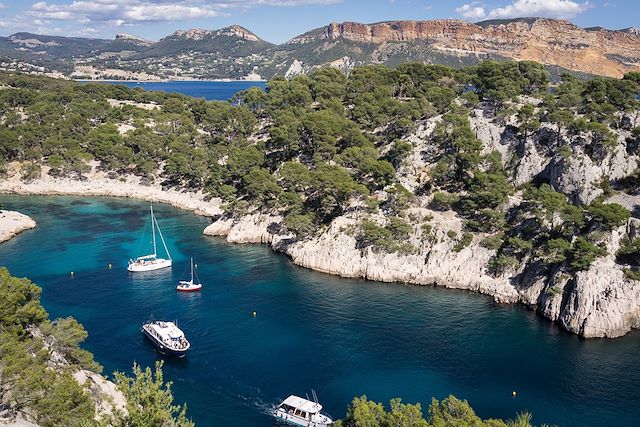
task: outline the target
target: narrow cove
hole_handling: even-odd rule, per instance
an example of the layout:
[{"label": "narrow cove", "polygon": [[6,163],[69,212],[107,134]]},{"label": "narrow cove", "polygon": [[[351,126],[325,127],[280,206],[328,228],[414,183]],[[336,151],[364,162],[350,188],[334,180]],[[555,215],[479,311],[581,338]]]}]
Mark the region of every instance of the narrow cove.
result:
[{"label": "narrow cove", "polygon": [[[53,317],[75,316],[91,334],[85,346],[105,368],[105,373],[129,369],[133,362],[151,366],[158,356],[138,331],[145,319],[176,319],[191,339],[193,350],[185,360],[167,360],[166,379],[173,381],[177,401],[189,404],[189,412],[198,425],[271,425],[271,419],[263,413],[266,406],[291,393],[304,394],[314,387],[329,413],[339,418],[353,396],[363,394],[378,401],[400,396],[406,401],[428,404],[432,396],[440,399],[451,393],[468,400],[482,417],[511,417],[521,410],[531,410],[535,422],[574,425],[633,424],[640,414],[640,370],[635,363],[640,346],[640,335],[636,332],[615,340],[584,340],[570,334],[520,306],[496,305],[489,297],[444,289],[343,279],[299,268],[264,245],[233,245],[200,234],[209,220],[165,205],[154,206],[175,262],[172,271],[140,276],[126,272],[126,260],[137,252],[148,209],[147,203],[125,199],[27,196],[3,196],[3,207],[29,214],[39,226],[0,246],[0,263],[17,276],[27,276],[43,288],[43,303]],[[175,288],[192,255],[205,288],[200,295],[177,295]]]}]

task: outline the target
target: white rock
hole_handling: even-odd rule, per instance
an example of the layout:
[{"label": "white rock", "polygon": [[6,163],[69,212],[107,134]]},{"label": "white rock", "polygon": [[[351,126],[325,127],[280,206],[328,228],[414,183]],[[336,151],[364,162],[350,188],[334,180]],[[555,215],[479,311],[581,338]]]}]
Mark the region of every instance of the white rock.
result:
[{"label": "white rock", "polygon": [[6,241],[23,231],[36,227],[36,222],[28,216],[14,211],[0,210],[0,242]]}]

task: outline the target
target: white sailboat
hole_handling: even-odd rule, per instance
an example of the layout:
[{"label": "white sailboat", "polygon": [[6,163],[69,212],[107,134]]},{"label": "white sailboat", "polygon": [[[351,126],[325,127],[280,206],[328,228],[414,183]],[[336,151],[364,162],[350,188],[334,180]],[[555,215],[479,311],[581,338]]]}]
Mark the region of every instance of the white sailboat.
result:
[{"label": "white sailboat", "polygon": [[[161,231],[154,214],[152,205],[150,206],[150,210],[152,229],[153,253],[148,255],[141,256],[135,259],[130,259],[127,269],[131,272],[139,272],[150,271],[173,266],[172,265],[172,260]],[[158,233],[167,256],[167,259],[157,257],[156,229]]]},{"label": "white sailboat", "polygon": [[193,258],[191,258],[191,279],[188,281],[181,280],[177,286],[176,289],[181,292],[193,292],[198,291],[202,288],[202,284],[200,283],[198,278],[198,284],[194,281],[194,277],[197,277],[194,272],[194,267]]}]

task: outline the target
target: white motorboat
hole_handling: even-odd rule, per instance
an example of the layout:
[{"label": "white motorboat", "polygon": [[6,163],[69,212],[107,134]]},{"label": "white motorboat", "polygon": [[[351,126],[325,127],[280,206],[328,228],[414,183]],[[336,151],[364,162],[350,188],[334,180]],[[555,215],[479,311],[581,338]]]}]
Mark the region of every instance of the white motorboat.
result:
[{"label": "white motorboat", "polygon": [[154,321],[143,324],[141,332],[153,343],[160,353],[180,357],[184,357],[186,353],[190,348],[190,344],[184,333],[174,322],[160,321]]},{"label": "white motorboat", "polygon": [[[151,254],[141,256],[135,259],[130,259],[127,268],[130,272],[140,272],[156,270],[173,266],[172,265],[172,260],[168,250],[157,220],[155,217],[152,206],[150,206],[150,210],[152,231],[153,253]],[[156,230],[159,236],[166,254],[167,258],[161,258],[157,256]]]},{"label": "white motorboat", "polygon": [[188,281],[181,280],[177,286],[176,289],[181,292],[195,292],[201,290],[202,286],[198,278],[197,282],[194,281],[194,277],[197,278],[197,274],[195,274],[194,270],[194,266],[193,259],[192,257],[190,262],[191,272],[191,279]]},{"label": "white motorboat", "polygon": [[322,406],[318,402],[314,391],[313,395],[314,401],[292,395],[288,397],[273,409],[273,415],[277,418],[293,425],[308,427],[322,427],[331,426],[333,422],[332,418],[328,415],[322,412]]}]

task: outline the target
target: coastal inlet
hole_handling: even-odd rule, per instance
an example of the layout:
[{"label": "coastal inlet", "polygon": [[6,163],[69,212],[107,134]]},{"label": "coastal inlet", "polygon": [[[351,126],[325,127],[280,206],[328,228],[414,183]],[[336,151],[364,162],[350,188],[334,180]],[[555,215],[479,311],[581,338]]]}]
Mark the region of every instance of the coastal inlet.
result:
[{"label": "coastal inlet", "polygon": [[[265,409],[290,394],[302,395],[313,388],[327,411],[338,419],[354,396],[363,394],[380,402],[397,396],[408,402],[422,402],[425,409],[433,396],[440,399],[452,394],[468,400],[482,417],[510,418],[523,409],[534,413],[534,422],[570,426],[635,425],[640,417],[640,371],[636,358],[640,350],[640,334],[636,331],[615,340],[583,340],[520,306],[495,304],[490,297],[448,289],[342,279],[296,267],[286,257],[272,252],[266,245],[233,245],[201,234],[210,220],[161,204],[153,205],[174,262],[173,267],[144,275],[127,273],[127,260],[135,256],[143,243],[140,237],[148,216],[148,203],[126,199],[40,196],[2,196],[2,208],[30,215],[39,225],[0,245],[0,264],[8,267],[13,275],[29,277],[43,288],[43,304],[52,317],[75,316],[90,332],[86,346],[109,373],[115,370],[128,371],[134,361],[146,367],[160,357],[138,331],[145,320],[176,320],[192,342],[190,352],[184,359],[168,359],[165,367],[166,379],[174,382],[176,402],[188,402],[188,411],[198,425],[231,425],[254,426],[273,425]],[[177,293],[175,286],[180,278],[189,277],[189,257],[197,259],[197,274],[205,285],[200,293]]]}]

